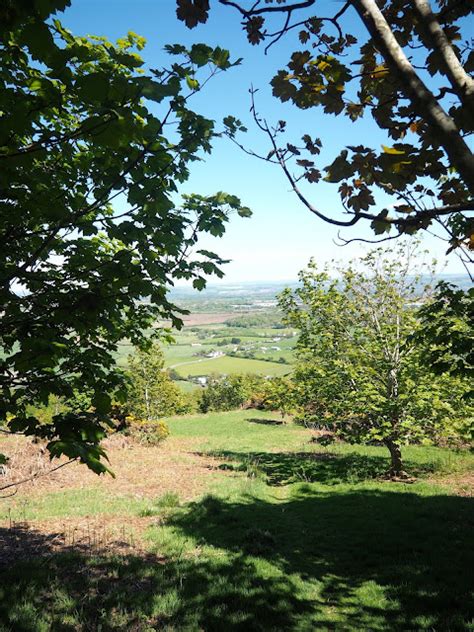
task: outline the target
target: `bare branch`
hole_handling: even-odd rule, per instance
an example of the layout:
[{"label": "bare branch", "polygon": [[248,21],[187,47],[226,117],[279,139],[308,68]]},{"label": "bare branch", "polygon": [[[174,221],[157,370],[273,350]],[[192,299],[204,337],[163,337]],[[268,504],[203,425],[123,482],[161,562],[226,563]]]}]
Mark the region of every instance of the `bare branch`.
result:
[{"label": "bare branch", "polygon": [[30,476],[8,484],[0,487],[0,491],[26,483],[31,481],[37,478],[48,475],[74,462],[78,460],[77,456],[76,458],[72,459],[53,468],[45,472],[38,471],[34,473]]}]

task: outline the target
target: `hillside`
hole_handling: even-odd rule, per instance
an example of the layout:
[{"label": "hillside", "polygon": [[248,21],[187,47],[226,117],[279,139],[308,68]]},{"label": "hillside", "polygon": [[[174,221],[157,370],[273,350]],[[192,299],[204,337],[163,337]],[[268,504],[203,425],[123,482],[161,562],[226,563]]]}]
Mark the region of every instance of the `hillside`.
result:
[{"label": "hillside", "polygon": [[[76,464],[21,487],[16,497],[1,501],[1,557],[0,630],[262,630],[467,630],[474,617],[472,589],[473,550],[472,546],[474,458],[469,453],[415,446],[404,449],[408,467],[417,480],[410,485],[384,481],[387,460],[383,448],[342,445],[325,448],[312,441],[308,430],[282,422],[277,415],[253,410],[169,418],[171,436],[157,447],[145,447],[117,437],[107,442],[115,477],[99,478]],[[20,469],[42,458],[38,447],[23,438],[1,440],[15,456],[12,466]]]}]

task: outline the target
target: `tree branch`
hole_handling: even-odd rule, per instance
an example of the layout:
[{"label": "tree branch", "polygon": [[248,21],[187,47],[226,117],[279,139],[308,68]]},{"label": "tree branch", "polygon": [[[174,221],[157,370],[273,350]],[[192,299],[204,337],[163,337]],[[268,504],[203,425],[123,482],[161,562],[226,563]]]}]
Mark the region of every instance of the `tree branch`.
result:
[{"label": "tree branch", "polygon": [[425,84],[420,78],[405,54],[375,0],[352,0],[353,5],[366,27],[387,64],[396,75],[415,108],[430,125],[450,159],[451,165],[455,167],[469,190],[474,194],[474,156],[463,139],[455,122],[445,111]]},{"label": "tree branch", "polygon": [[440,61],[449,80],[455,92],[464,106],[470,109],[474,118],[474,81],[465,70],[456,55],[444,31],[432,11],[429,0],[414,0],[414,4],[415,10],[419,17],[419,27],[423,34],[427,46],[432,50],[439,53]]},{"label": "tree branch", "polygon": [[297,3],[289,5],[269,6],[263,7],[259,9],[253,7],[247,10],[241,7],[238,3],[231,0],[219,0],[220,4],[227,6],[231,6],[238,10],[245,19],[250,18],[249,17],[262,14],[275,12],[280,13],[291,13],[295,10],[308,8],[315,4],[316,0],[307,0]]},{"label": "tree branch", "polygon": [[76,461],[77,461],[77,457],[72,459],[53,468],[45,472],[37,471],[32,475],[23,479],[21,479],[0,487],[0,491],[13,487],[20,485],[33,480],[36,478],[50,474]]}]

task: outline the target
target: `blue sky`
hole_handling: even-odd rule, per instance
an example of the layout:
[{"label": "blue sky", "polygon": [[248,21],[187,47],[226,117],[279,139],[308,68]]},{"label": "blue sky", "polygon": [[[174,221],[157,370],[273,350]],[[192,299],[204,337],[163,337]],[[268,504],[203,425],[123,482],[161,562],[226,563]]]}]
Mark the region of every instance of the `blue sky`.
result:
[{"label": "blue sky", "polygon": [[[242,139],[248,145],[267,154],[269,148],[266,140],[251,121],[249,87],[257,87],[257,109],[270,121],[285,119],[295,142],[305,133],[322,138],[323,146],[320,167],[329,164],[344,144],[368,143],[367,136],[374,145],[390,142],[368,121],[353,125],[345,119],[324,114],[316,109],[301,111],[290,105],[281,103],[272,97],[269,82],[277,70],[285,66],[292,51],[303,48],[294,35],[280,40],[265,57],[262,46],[251,47],[240,28],[238,14],[213,2],[209,22],[190,31],[175,17],[175,0],[72,0],[72,6],[60,16],[61,21],[77,35],[103,35],[114,41],[131,30],[147,38],[147,45],[141,53],[149,67],[167,66],[168,58],[162,49],[165,44],[181,43],[187,45],[198,42],[230,49],[232,58],[244,57],[241,65],[214,78],[192,102],[192,108],[217,121],[230,114],[240,118],[250,131]],[[215,141],[213,154],[192,167],[190,180],[182,186],[182,193],[196,192],[205,195],[221,190],[236,194],[254,211],[251,219],[233,218],[224,237],[218,240],[206,238],[200,247],[211,248],[233,261],[225,267],[227,281],[282,280],[294,279],[312,256],[322,263],[333,258],[349,259],[365,251],[366,246],[357,243],[342,247],[336,247],[337,229],[316,218],[299,203],[278,167],[247,156],[226,139]],[[339,199],[334,185],[318,184],[309,189],[311,202],[322,209],[340,209]],[[426,235],[423,243],[438,260],[444,261],[445,243]],[[343,234],[347,239],[353,237],[372,238],[374,233],[366,225],[346,230]],[[448,258],[446,271],[456,273],[465,271],[456,256]],[[349,16],[351,32],[357,35],[358,22],[355,16]],[[328,5],[328,16],[334,11],[335,1],[322,0],[319,6]]]}]

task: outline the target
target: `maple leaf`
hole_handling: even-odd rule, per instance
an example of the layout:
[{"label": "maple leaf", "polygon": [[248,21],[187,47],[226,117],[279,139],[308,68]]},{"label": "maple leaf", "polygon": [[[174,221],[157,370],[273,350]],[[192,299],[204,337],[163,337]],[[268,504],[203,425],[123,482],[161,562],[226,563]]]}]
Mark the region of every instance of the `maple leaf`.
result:
[{"label": "maple leaf", "polygon": [[257,45],[263,40],[265,36],[262,31],[262,27],[264,23],[264,19],[260,16],[251,18],[246,22],[245,27],[247,34],[248,41],[253,45]]},{"label": "maple leaf", "polygon": [[199,23],[204,23],[207,21],[209,10],[209,0],[177,0],[177,8],[176,12],[179,20],[184,21],[188,28],[194,28]]}]

